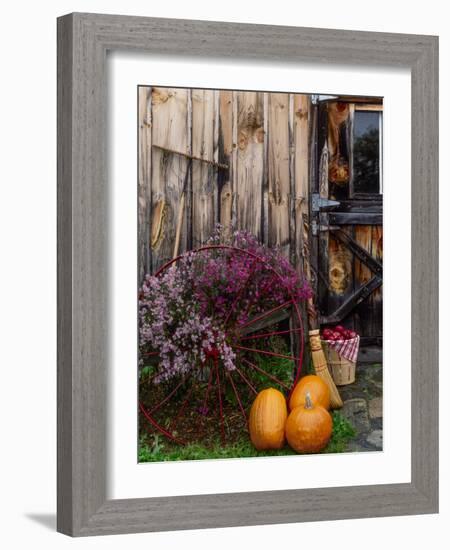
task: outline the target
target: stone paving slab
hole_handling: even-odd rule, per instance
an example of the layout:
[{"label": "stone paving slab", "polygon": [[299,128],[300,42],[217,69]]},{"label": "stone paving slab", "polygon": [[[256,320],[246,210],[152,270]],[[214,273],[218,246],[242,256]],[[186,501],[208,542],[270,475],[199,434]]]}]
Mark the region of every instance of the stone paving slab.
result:
[{"label": "stone paving slab", "polygon": [[376,418],[382,418],[383,414],[383,409],[382,411],[383,404],[382,397],[375,397],[368,402],[369,416],[371,419]]},{"label": "stone paving slab", "polygon": [[382,365],[378,364],[372,365],[362,365],[358,364],[356,370],[356,381],[352,384],[337,387],[344,402],[341,412],[353,425],[357,432],[355,438],[349,442],[347,451],[352,452],[380,451],[383,447],[383,434],[382,430],[383,424],[383,409],[382,392],[383,376]]}]

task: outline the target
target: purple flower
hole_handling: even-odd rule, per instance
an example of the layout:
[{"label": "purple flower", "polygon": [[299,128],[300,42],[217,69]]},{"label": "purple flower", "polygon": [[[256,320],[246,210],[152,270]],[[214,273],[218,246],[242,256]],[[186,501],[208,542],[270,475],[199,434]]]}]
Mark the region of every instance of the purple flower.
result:
[{"label": "purple flower", "polygon": [[[309,299],[312,290],[305,278],[301,277],[279,250],[265,247],[249,232],[236,231],[226,238],[222,228],[218,227],[208,244],[224,243],[248,252],[234,252],[222,249],[205,251],[197,254],[189,253],[158,276],[146,275],[139,293],[139,326],[140,360],[141,364],[146,352],[157,350],[160,360],[156,382],[194,371],[200,372],[205,362],[219,361],[221,367],[231,371],[235,368],[236,356],[226,335],[230,328],[244,324],[251,317],[292,299],[297,301]],[[214,350],[214,358],[209,350]]]}]

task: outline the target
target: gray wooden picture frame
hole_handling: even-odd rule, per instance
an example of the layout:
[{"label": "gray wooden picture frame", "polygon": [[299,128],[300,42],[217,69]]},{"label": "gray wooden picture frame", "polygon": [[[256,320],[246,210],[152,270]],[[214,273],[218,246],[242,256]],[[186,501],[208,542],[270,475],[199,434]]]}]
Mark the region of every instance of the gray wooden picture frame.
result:
[{"label": "gray wooden picture frame", "polygon": [[[73,536],[204,528],[432,513],[438,512],[438,37],[169,19],[74,13],[58,18],[58,481],[57,530]],[[105,138],[107,94],[106,57],[107,50],[129,50],[159,54],[224,57],[289,62],[338,63],[410,68],[412,76],[412,393],[411,397],[412,439],[412,483],[116,500],[107,500],[106,445],[107,426],[106,401],[108,351],[108,188]]]}]

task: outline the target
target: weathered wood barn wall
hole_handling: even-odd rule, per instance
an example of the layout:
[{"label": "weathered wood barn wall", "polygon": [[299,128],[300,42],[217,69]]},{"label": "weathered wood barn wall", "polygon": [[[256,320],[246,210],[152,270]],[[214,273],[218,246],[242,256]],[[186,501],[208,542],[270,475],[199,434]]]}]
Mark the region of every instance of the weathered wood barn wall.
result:
[{"label": "weathered wood barn wall", "polygon": [[308,121],[310,96],[297,94],[168,88],[139,87],[139,212],[140,274],[153,271],[172,257],[179,210],[188,161],[183,156],[163,151],[158,146],[228,165],[230,169],[224,170],[196,160],[191,163],[179,252],[199,246],[210,236],[216,223],[232,224],[237,228],[246,229],[271,246],[279,246],[295,265],[299,265],[302,252],[304,226],[302,218],[307,217],[308,201]]},{"label": "weathered wood barn wall", "polygon": [[[349,212],[357,211],[360,203],[362,213],[371,202],[358,201],[352,190],[352,128],[355,103],[348,103],[343,112],[332,102],[319,106],[312,103],[312,96],[303,94],[173,88],[139,87],[139,276],[152,272],[173,257],[177,225],[182,218],[179,252],[198,247],[208,239],[218,222],[248,230],[269,246],[278,246],[297,268],[311,278],[317,295],[319,312],[324,319],[358,292],[364,296],[364,286],[371,278],[371,269],[321,224],[328,214],[311,212],[311,194],[315,192],[323,199],[338,199]],[[371,338],[381,338],[381,289],[379,285],[346,313],[342,322]],[[382,261],[382,225],[357,216],[339,227],[371,255]],[[229,166],[225,169],[197,160],[190,163],[186,157],[159,147]],[[337,147],[337,157],[346,157],[348,166],[334,166],[332,162]],[[340,186],[333,184],[341,176]]]}]

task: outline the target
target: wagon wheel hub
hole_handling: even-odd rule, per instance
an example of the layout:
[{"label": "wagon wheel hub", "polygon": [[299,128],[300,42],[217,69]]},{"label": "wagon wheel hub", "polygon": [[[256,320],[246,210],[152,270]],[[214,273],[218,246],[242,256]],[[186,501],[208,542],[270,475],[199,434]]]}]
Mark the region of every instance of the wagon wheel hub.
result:
[{"label": "wagon wheel hub", "polygon": [[209,360],[211,360],[214,362],[218,361],[218,360],[220,356],[220,351],[218,347],[214,345],[209,347],[204,347],[205,355],[206,360],[205,363]]}]

